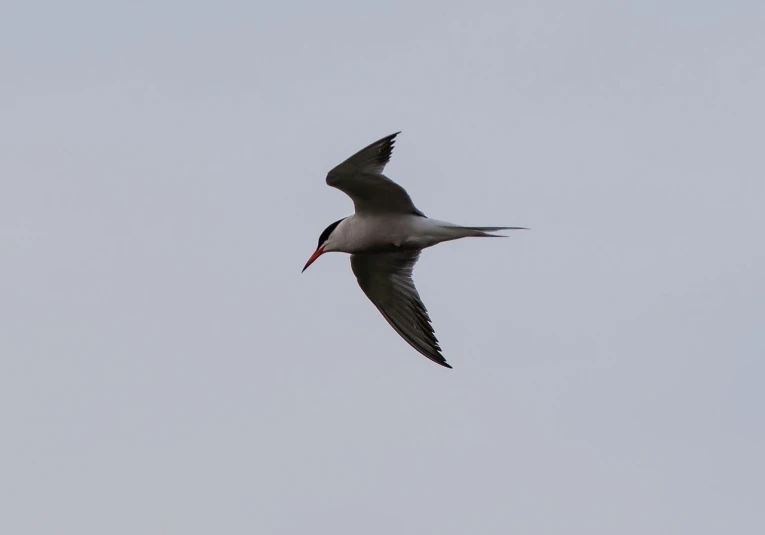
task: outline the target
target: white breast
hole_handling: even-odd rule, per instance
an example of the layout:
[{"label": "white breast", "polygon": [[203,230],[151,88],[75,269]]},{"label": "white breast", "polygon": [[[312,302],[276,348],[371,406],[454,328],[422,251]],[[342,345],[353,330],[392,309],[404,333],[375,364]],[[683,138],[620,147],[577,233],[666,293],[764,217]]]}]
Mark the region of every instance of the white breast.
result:
[{"label": "white breast", "polygon": [[421,249],[458,237],[454,235],[454,229],[459,227],[445,222],[414,215],[384,214],[354,214],[341,222],[332,234],[326,251],[339,251],[353,254],[368,252],[381,252],[393,250],[400,248],[410,248]]}]

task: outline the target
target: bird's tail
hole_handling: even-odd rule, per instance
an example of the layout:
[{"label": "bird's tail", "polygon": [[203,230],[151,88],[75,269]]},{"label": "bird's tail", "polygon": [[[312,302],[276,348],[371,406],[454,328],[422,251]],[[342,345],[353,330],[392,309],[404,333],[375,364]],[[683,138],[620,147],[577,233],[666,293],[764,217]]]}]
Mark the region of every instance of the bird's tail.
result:
[{"label": "bird's tail", "polygon": [[470,227],[460,226],[459,228],[467,232],[466,236],[475,237],[507,237],[503,235],[493,234],[491,233],[504,230],[529,230],[524,227]]}]

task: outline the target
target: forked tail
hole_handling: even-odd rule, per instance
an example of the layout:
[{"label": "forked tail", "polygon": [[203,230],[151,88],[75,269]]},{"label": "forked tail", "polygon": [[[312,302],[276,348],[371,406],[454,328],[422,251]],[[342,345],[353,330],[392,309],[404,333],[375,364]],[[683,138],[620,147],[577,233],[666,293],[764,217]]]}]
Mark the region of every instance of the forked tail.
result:
[{"label": "forked tail", "polygon": [[465,229],[463,230],[471,232],[465,236],[476,237],[507,237],[503,235],[493,234],[490,233],[505,230],[529,230],[524,227],[463,227],[461,225],[460,229]]}]

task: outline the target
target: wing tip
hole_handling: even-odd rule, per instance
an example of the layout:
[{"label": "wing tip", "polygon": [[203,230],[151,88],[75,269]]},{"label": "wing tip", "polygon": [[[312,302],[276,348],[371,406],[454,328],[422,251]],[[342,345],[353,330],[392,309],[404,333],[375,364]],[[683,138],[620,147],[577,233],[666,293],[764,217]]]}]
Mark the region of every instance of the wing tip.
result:
[{"label": "wing tip", "polygon": [[384,146],[387,145],[392,149],[395,144],[397,136],[402,133],[400,132],[402,131],[398,131],[394,133],[387,136],[383,138],[377,143],[379,143]]},{"label": "wing tip", "polygon": [[420,351],[422,353],[429,359],[437,364],[446,368],[453,369],[453,367],[449,364],[441,353],[439,347],[434,354],[425,354],[424,352]]}]

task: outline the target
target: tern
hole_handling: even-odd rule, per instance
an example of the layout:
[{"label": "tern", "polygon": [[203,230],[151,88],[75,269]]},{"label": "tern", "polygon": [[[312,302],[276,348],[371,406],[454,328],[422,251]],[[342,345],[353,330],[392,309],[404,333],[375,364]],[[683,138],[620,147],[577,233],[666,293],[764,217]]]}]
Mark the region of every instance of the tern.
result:
[{"label": "tern", "polygon": [[502,230],[524,230],[524,227],[467,227],[429,218],[416,208],[406,190],[383,174],[384,167],[390,160],[396,137],[400,132],[395,132],[367,146],[331,170],[327,175],[326,183],[348,195],[354,203],[355,213],[331,224],[321,233],[316,249],[305,265],[303,272],[322,255],[329,252],[342,252],[350,254],[351,267],[362,290],[396,332],[417,351],[437,364],[451,369],[443,355],[426,309],[413,282],[412,273],[422,249],[447,241],[468,237],[505,237],[491,233]]}]

